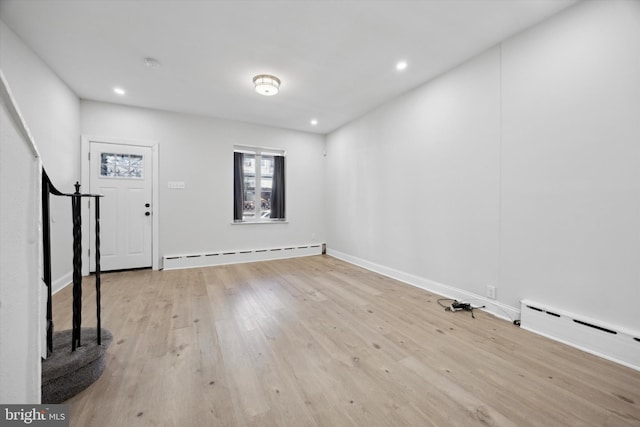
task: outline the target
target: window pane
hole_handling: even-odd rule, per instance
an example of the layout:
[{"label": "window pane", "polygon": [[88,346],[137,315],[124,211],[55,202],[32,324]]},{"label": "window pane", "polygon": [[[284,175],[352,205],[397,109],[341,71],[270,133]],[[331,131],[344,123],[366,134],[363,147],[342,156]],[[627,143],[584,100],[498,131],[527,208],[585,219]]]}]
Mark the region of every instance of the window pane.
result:
[{"label": "window pane", "polygon": [[[271,214],[277,214],[279,219],[284,219],[283,203],[284,199],[284,175],[277,171],[284,171],[281,160],[285,157],[275,152],[254,151],[248,147],[236,147],[234,157],[234,221],[246,220],[250,222],[271,221]],[[278,172],[280,178],[275,180],[273,175]],[[274,182],[279,185],[274,191]],[[277,207],[273,204],[277,202]]]},{"label": "window pane", "polygon": [[143,155],[130,155],[129,157],[130,161],[129,176],[137,178],[143,178]]},{"label": "window pane", "polygon": [[101,153],[101,163],[100,170],[101,176],[107,177],[126,178],[143,178],[143,156],[141,155],[120,154],[110,153]]},{"label": "window pane", "polygon": [[101,153],[101,176],[115,176],[115,155],[107,153]]},{"label": "window pane", "polygon": [[243,219],[251,218],[255,218],[255,196],[256,192],[255,161],[256,160],[255,155],[248,154],[244,154],[243,159],[244,184],[243,209]]},{"label": "window pane", "polygon": [[121,154],[115,154],[115,176],[120,177],[128,177],[128,156]]},{"label": "window pane", "polygon": [[261,158],[261,195],[260,218],[269,218],[271,210],[271,200],[273,176],[274,164],[274,156],[262,155]]},{"label": "window pane", "polygon": [[248,154],[244,154],[243,158],[244,166],[244,174],[251,174],[255,177],[255,155]]}]

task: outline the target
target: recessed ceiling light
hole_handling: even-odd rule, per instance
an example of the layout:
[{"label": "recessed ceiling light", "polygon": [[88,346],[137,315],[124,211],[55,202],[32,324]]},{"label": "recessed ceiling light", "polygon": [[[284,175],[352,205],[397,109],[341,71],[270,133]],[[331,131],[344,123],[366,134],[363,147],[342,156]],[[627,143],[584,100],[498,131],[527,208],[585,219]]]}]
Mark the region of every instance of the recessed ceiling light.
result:
[{"label": "recessed ceiling light", "polygon": [[262,74],[263,75],[258,75],[253,78],[253,84],[254,82],[256,92],[262,95],[271,96],[277,94],[281,83],[280,79],[272,75]]},{"label": "recessed ceiling light", "polygon": [[119,87],[114,87],[116,88],[113,88],[114,93],[115,93],[122,96],[126,93],[124,89]]},{"label": "recessed ceiling light", "polygon": [[319,122],[315,119],[312,119],[310,122],[311,125],[316,126],[318,123]]},{"label": "recessed ceiling light", "polygon": [[401,61],[396,64],[396,69],[399,71],[405,70],[406,69],[408,64],[407,63],[406,61]]}]

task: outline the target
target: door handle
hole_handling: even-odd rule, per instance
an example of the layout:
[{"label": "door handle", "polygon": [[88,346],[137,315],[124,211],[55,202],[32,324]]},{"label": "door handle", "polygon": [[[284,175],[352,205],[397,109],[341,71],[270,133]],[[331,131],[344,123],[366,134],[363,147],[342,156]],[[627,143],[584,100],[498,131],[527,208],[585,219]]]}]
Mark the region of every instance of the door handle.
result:
[{"label": "door handle", "polygon": [[145,211],[145,216],[150,216],[151,214],[148,210],[146,213]]}]

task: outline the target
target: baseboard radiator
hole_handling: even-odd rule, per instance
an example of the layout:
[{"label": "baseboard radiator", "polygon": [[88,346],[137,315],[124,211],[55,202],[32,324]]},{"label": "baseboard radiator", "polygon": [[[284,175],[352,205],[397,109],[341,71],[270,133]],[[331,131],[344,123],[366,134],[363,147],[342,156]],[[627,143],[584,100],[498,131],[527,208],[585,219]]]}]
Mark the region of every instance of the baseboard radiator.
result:
[{"label": "baseboard radiator", "polygon": [[282,259],[308,256],[319,255],[323,253],[324,244],[310,244],[312,245],[288,246],[264,249],[229,251],[197,254],[175,255],[168,255],[163,257],[163,269],[166,270],[190,268],[214,266],[241,263]]},{"label": "baseboard radiator", "polygon": [[521,300],[521,327],[532,332],[539,334],[582,350],[640,371],[640,332],[635,332],[616,327],[557,309],[529,300]]}]

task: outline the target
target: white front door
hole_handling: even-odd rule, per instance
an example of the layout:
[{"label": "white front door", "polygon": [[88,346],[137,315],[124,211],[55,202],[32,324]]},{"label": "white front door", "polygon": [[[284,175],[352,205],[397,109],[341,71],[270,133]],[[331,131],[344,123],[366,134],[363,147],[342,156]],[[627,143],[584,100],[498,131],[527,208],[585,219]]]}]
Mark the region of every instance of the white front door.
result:
[{"label": "white front door", "polygon": [[[153,150],[149,147],[95,142],[90,142],[90,193],[104,195],[100,200],[100,236],[101,270],[104,271],[148,267],[152,267],[152,184]],[[95,248],[95,204],[91,199],[90,228],[91,249],[90,270],[95,272],[95,258],[93,252]]]}]

